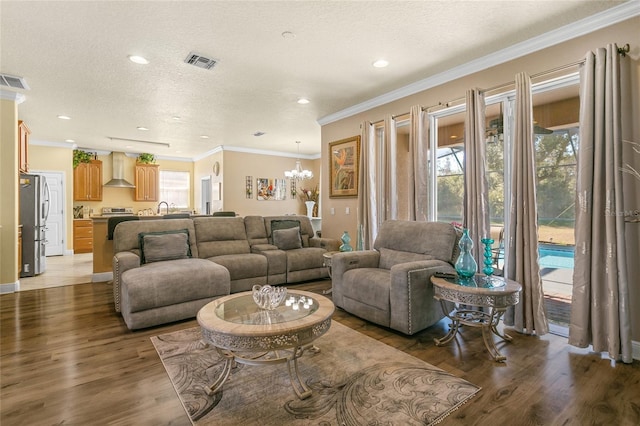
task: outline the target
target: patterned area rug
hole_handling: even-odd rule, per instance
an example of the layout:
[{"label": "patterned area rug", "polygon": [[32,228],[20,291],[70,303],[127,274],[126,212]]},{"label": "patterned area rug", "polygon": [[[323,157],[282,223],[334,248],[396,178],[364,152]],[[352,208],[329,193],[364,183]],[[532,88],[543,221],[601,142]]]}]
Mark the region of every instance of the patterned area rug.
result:
[{"label": "patterned area rug", "polygon": [[153,337],[151,339],[166,369],[172,383],[193,424],[198,425],[369,425],[435,425],[475,395],[480,388],[431,365],[333,321],[329,331],[314,342],[321,352],[315,353],[308,351],[298,360],[301,377],[314,393],[305,400],[298,399],[291,386],[286,364],[256,366],[237,364],[221,391],[209,398],[202,388],[215,382],[224,363],[217,352],[204,344],[198,327]]}]

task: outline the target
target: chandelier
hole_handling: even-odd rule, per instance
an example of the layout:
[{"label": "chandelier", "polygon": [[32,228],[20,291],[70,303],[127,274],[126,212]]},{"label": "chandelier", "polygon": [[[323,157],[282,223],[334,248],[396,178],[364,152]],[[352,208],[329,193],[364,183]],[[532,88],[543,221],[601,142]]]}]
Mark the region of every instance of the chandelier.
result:
[{"label": "chandelier", "polygon": [[300,141],[296,141],[296,144],[298,144],[298,158],[295,164],[295,168],[292,170],[288,170],[284,172],[285,177],[291,179],[298,180],[302,180],[309,179],[313,178],[313,172],[309,170],[303,170],[301,164],[299,157],[299,147]]}]

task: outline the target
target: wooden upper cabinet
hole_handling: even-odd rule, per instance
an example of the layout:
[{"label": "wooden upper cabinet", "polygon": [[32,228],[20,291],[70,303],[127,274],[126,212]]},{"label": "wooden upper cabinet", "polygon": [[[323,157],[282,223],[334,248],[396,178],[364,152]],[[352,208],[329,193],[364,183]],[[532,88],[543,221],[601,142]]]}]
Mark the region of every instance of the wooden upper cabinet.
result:
[{"label": "wooden upper cabinet", "polygon": [[18,146],[19,162],[19,173],[28,173],[29,169],[28,158],[28,143],[30,131],[24,122],[20,120],[18,123],[18,140],[19,148]]},{"label": "wooden upper cabinet", "polygon": [[159,183],[159,165],[153,164],[143,164],[137,163],[135,167],[135,201],[158,201]]},{"label": "wooden upper cabinet", "polygon": [[88,163],[80,163],[74,170],[74,201],[102,201],[102,161],[98,160],[93,160]]}]

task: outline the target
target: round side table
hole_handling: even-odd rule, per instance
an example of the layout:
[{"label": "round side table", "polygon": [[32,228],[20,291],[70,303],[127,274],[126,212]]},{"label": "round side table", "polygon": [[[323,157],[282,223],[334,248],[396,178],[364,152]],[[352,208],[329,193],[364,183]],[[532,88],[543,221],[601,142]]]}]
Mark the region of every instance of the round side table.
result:
[{"label": "round side table", "polygon": [[[507,341],[512,339],[507,333],[501,334],[497,329],[497,325],[507,308],[519,303],[519,295],[522,288],[519,283],[501,277],[478,275],[468,282],[460,282],[455,278],[447,278],[432,276],[431,281],[434,287],[434,298],[440,301],[444,313],[452,322],[449,332],[440,339],[434,339],[437,346],[441,346],[452,340],[456,335],[460,326],[464,325],[481,328],[485,346],[495,361],[505,361],[506,357],[501,354],[494,344],[492,333]],[[449,312],[445,302],[454,302],[456,307],[453,311]]]}]

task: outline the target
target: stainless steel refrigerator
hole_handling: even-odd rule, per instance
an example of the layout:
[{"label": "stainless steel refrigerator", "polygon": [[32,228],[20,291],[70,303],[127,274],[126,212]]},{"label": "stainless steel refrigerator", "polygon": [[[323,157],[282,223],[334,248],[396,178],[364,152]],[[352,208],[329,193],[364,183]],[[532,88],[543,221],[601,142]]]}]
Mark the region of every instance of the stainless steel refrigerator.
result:
[{"label": "stainless steel refrigerator", "polygon": [[46,244],[46,223],[50,206],[50,191],[44,176],[35,174],[20,174],[20,222],[22,226],[22,270],[19,277],[29,277],[43,273],[46,268],[45,248]]}]

